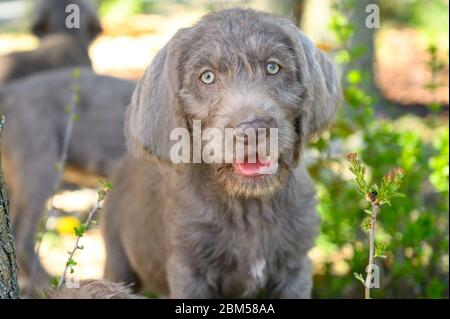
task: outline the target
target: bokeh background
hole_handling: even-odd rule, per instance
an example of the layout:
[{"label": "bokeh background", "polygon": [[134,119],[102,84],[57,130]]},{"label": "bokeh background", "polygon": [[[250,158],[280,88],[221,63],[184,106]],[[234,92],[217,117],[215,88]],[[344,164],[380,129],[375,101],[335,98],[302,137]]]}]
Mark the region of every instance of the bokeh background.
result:
[{"label": "bokeh background", "polygon": [[[368,204],[357,194],[345,157],[350,152],[358,152],[368,168],[368,179],[377,182],[394,166],[405,168],[406,176],[401,190],[407,197],[393,200],[392,207],[383,207],[378,219],[376,236],[379,244],[387,246],[385,257],[376,261],[381,268],[381,287],[372,291],[373,298],[449,298],[449,164],[449,128],[448,124],[449,80],[449,0],[337,0],[242,0],[222,1],[186,0],[95,0],[104,31],[89,48],[94,70],[99,73],[137,80],[157,52],[179,28],[191,25],[207,12],[230,6],[245,6],[289,17],[323,50],[335,61],[341,75],[344,98],[336,124],[333,129],[314,141],[307,151],[305,159],[317,186],[322,224],[316,247],[309,252],[314,264],[314,298],[363,298],[363,287],[353,276],[354,272],[364,273],[368,252],[368,234],[360,228]],[[86,218],[86,213],[96,202],[95,178],[84,180],[83,187],[76,183],[67,183],[52,201],[59,212],[48,220],[40,253],[42,262],[51,275],[58,276],[64,268],[68,250],[74,243],[73,228]],[[28,32],[34,0],[0,0],[0,54],[36,48],[38,41]],[[93,227],[82,240],[84,250],[78,252],[74,277],[78,279],[102,277],[104,257],[103,243],[98,227]],[[380,28],[369,29],[364,26],[367,14],[364,9],[370,3],[380,7]]]}]

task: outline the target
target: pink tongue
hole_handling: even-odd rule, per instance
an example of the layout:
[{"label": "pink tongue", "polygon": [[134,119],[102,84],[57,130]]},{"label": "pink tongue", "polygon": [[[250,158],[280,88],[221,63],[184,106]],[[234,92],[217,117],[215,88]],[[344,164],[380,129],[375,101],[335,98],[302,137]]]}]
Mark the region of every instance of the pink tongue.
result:
[{"label": "pink tongue", "polygon": [[262,162],[258,161],[255,163],[246,163],[248,162],[240,163],[233,163],[233,166],[237,172],[245,176],[257,176],[262,174],[269,168],[271,164],[270,160]]}]

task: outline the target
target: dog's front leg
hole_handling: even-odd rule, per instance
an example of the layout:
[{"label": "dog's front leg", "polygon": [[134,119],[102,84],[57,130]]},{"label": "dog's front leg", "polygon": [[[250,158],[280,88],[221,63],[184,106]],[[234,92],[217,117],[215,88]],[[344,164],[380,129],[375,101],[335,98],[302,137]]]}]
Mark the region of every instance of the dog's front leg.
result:
[{"label": "dog's front leg", "polygon": [[170,298],[177,299],[199,299],[212,298],[212,294],[205,277],[194,274],[192,268],[180,257],[174,254],[169,259],[167,265],[167,273],[170,292]]},{"label": "dog's front leg", "polygon": [[283,271],[278,274],[276,279],[277,283],[276,287],[269,293],[269,298],[294,299],[307,299],[311,298],[312,282],[312,271],[311,262],[307,256],[304,256],[301,260],[298,266],[294,269],[286,270],[284,273]]}]

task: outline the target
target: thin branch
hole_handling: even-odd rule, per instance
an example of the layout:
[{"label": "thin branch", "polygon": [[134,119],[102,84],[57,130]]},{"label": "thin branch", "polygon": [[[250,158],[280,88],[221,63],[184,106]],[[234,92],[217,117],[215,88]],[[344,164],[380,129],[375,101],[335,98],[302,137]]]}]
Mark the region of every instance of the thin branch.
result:
[{"label": "thin branch", "polygon": [[365,282],[365,299],[370,299],[370,290],[372,279],[374,261],[375,239],[375,234],[376,220],[380,207],[380,205],[375,201],[373,201],[372,204],[371,225],[370,230],[369,242],[370,246],[369,251],[369,261],[367,269],[367,276]]},{"label": "thin branch", "polygon": [[43,236],[45,234],[47,221],[54,211],[54,196],[55,194],[61,186],[63,177],[64,169],[66,165],[69,147],[70,142],[76,118],[76,111],[79,100],[79,85],[78,81],[79,77],[79,70],[74,68],[72,75],[73,80],[72,89],[73,94],[72,95],[71,101],[68,107],[68,119],[64,134],[63,145],[59,161],[56,164],[57,175],[55,177],[52,188],[52,195],[50,204],[50,208],[44,210],[42,223],[43,227],[42,234],[37,237],[36,248],[36,252],[32,260],[30,280],[30,284],[28,286],[28,294],[30,294],[36,276],[37,266],[37,262],[39,257]]},{"label": "thin branch", "polygon": [[[83,233],[77,235],[77,238],[73,248],[69,253],[69,256],[68,261],[65,266],[64,270],[59,280],[58,284],[57,289],[60,289],[64,283],[65,282],[65,278],[68,270],[71,266],[69,261],[73,260],[73,258],[75,253],[78,249],[82,249],[79,245],[80,240],[83,235]],[[88,217],[84,225],[85,225],[85,229],[88,229],[91,224],[93,217],[97,211],[101,209],[100,205],[102,200],[100,197],[94,208],[89,212]]]}]

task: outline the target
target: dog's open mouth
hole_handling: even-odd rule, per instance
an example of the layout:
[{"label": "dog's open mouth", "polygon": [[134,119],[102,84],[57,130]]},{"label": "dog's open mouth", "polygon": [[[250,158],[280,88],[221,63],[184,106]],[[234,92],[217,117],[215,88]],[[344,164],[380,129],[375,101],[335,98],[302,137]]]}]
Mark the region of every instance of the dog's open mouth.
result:
[{"label": "dog's open mouth", "polygon": [[247,177],[255,177],[263,175],[275,174],[278,169],[278,160],[265,159],[263,160],[258,159],[253,163],[248,162],[247,159],[242,162],[236,162],[232,164],[235,172],[240,175]]}]

